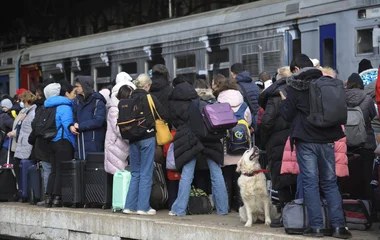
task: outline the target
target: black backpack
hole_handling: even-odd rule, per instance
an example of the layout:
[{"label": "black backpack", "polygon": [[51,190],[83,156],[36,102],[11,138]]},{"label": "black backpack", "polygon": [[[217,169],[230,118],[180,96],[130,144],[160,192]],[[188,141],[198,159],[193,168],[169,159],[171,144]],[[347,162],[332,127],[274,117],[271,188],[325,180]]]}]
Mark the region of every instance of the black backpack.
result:
[{"label": "black backpack", "polygon": [[210,132],[208,129],[204,120],[201,112],[204,107],[209,104],[213,104],[197,99],[191,101],[189,105],[188,112],[189,117],[188,121],[188,125],[191,130],[194,134],[195,136],[199,138],[199,140],[207,142],[208,141],[216,141],[221,139],[225,137],[227,132],[228,131],[214,132]]},{"label": "black backpack", "polygon": [[318,79],[312,81],[309,86],[309,91],[310,113],[307,118],[308,122],[314,126],[323,128],[330,127],[338,125],[345,125],[347,121],[347,109],[345,91],[343,84],[343,81],[326,76],[323,76]]},{"label": "black backpack", "polygon": [[138,97],[120,100],[118,106],[119,114],[117,122],[122,138],[131,141],[138,141],[142,139],[150,130],[146,125],[146,118],[150,113],[150,109],[148,112],[144,112],[144,103],[146,96],[142,97]]},{"label": "black backpack", "polygon": [[56,124],[56,111],[57,107],[46,108],[45,106],[41,106],[39,110],[38,109],[38,114],[36,114],[32,124],[34,131],[35,135],[37,138],[41,138],[49,140],[51,140],[55,138],[58,131]]}]

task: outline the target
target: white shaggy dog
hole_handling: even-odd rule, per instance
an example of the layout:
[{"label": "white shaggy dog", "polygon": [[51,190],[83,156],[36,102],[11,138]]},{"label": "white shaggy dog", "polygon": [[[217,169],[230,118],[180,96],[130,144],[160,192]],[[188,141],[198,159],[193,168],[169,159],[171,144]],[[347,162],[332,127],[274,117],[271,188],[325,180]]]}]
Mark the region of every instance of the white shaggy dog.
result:
[{"label": "white shaggy dog", "polygon": [[259,150],[257,147],[253,147],[245,152],[238,163],[236,171],[241,173],[241,174],[238,180],[238,184],[240,188],[240,192],[244,205],[239,209],[239,213],[241,221],[246,222],[245,227],[251,227],[258,219],[265,222],[266,226],[271,224],[271,216],[276,219],[277,212],[275,207],[271,203],[266,185],[266,178],[261,168],[259,161]]}]

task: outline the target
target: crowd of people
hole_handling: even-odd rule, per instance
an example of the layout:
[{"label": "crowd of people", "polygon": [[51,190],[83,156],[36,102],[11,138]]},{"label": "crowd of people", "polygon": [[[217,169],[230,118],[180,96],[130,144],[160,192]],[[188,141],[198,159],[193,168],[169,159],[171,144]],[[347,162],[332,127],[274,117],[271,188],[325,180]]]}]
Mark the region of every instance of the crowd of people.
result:
[{"label": "crowd of people", "polygon": [[[149,205],[155,156],[157,150],[155,134],[155,118],[151,113],[146,119],[147,130],[145,136],[135,141],[129,141],[123,138],[117,125],[120,100],[133,98],[139,100],[146,112],[150,112],[147,95],[151,94],[158,113],[169,124],[169,128],[176,131],[173,142],[176,168],[181,172],[180,180],[174,183],[167,179],[169,190],[172,183],[177,185],[173,193],[169,191],[168,207],[170,216],[185,216],[192,184],[212,196],[217,214],[222,215],[238,210],[242,203],[237,182],[239,175],[236,171],[237,163],[242,155],[228,152],[225,139],[203,140],[198,138],[189,126],[189,106],[195,100],[208,104],[228,102],[234,112],[242,111],[242,118],[247,122],[250,135],[256,146],[265,151],[273,190],[278,191],[279,211],[288,203],[297,198],[305,199],[310,223],[303,235],[321,237],[323,222],[320,204],[320,194],[326,198],[333,235],[338,238],[348,238],[352,235],[346,228],[342,205],[340,179],[348,176],[348,153],[360,154],[362,161],[363,180],[365,188],[355,198],[372,200],[375,206],[373,190],[377,183],[372,175],[373,163],[375,158],[376,140],[380,124],[376,104],[375,82],[365,87],[359,73],[372,67],[367,60],[362,60],[358,73],[352,73],[345,83],[347,105],[353,107],[359,106],[365,119],[366,141],[362,146],[346,146],[344,126],[338,125],[327,128],[318,128],[308,122],[307,118],[310,112],[308,87],[311,81],[323,76],[338,77],[333,69],[319,66],[318,61],[302,54],[295,58],[289,66],[280,67],[274,77],[263,71],[255,82],[242,63],[234,63],[230,69],[230,79],[218,73],[208,80],[206,75],[197,75],[196,81],[180,75],[171,80],[167,68],[161,64],[154,65],[150,74],[141,74],[134,81],[126,72],[119,72],[113,85],[102,89],[98,92],[94,91],[94,79],[90,76],[77,76],[73,86],[66,81],[45,80],[38,85],[35,93],[22,89],[18,90],[15,99],[4,95],[1,101],[0,128],[5,134],[3,148],[10,148],[16,175],[20,175],[19,164],[22,159],[40,160],[44,171],[45,201],[38,204],[47,207],[61,207],[61,162],[76,158],[78,151],[77,136],[83,135],[85,152],[104,152],[105,171],[112,174],[129,166],[132,176],[123,214],[155,215],[156,211]],[[42,141],[38,136],[33,120],[41,109],[56,107],[55,114],[57,133],[50,142]],[[271,222],[273,227],[281,227],[281,218]]]}]

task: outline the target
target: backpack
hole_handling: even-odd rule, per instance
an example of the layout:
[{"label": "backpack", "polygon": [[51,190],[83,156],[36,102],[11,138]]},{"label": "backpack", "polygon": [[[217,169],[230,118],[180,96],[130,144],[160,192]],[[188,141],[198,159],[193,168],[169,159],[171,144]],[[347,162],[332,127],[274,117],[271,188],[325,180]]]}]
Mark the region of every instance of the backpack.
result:
[{"label": "backpack", "polygon": [[312,80],[309,86],[309,93],[310,113],[307,119],[310,124],[316,127],[325,128],[334,126],[339,125],[345,125],[347,120],[347,109],[345,91],[342,80],[335,79],[327,76],[322,76],[320,79]]},{"label": "backpack", "polygon": [[45,106],[41,106],[33,121],[33,127],[36,137],[48,140],[51,140],[55,138],[58,131],[56,124],[56,115],[57,105],[56,107],[52,107],[46,108]]},{"label": "backpack", "polygon": [[136,97],[134,98],[124,99],[120,100],[118,105],[119,115],[117,121],[122,138],[131,141],[138,141],[142,139],[147,134],[149,130],[146,124],[146,116],[150,113],[150,109],[148,112],[144,112],[144,97]]},{"label": "backpack", "polygon": [[347,122],[345,126],[345,131],[347,142],[347,146],[352,147],[362,146],[366,141],[367,137],[367,135],[365,127],[366,127],[363,113],[360,107],[358,106],[354,106],[356,107],[347,107]]},{"label": "backpack", "polygon": [[198,100],[200,99],[196,99],[191,101],[189,105],[188,112],[189,117],[188,121],[188,125],[191,130],[194,134],[197,137],[202,141],[216,141],[221,139],[225,137],[226,133],[226,131],[214,132],[210,132],[207,127],[202,115],[201,111],[203,110],[206,105],[211,104],[204,101]]},{"label": "backpack", "polygon": [[227,145],[227,153],[229,154],[244,151],[250,148],[250,135],[249,126],[248,122],[244,119],[244,114],[248,106],[244,101],[239,108],[237,112],[235,112],[235,117],[237,118],[238,122],[236,126],[228,130],[227,131],[226,141]]}]

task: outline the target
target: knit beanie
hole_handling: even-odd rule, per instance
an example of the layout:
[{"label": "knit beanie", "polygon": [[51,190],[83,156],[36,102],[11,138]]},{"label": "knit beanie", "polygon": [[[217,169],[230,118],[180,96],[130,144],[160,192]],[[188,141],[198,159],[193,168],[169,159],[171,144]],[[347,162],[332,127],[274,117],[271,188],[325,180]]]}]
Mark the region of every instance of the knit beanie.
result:
[{"label": "knit beanie", "polygon": [[347,82],[347,86],[354,85],[354,84],[361,87],[360,88],[360,89],[364,89],[364,86],[363,81],[359,74],[355,73],[352,73],[349,77]]},{"label": "knit beanie", "polygon": [[0,104],[1,107],[6,107],[7,109],[11,109],[13,105],[11,100],[9,99],[3,99]]},{"label": "knit beanie", "polygon": [[52,83],[48,85],[44,88],[44,94],[46,99],[47,99],[54,96],[58,96],[60,95],[61,85],[58,83]]}]

